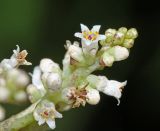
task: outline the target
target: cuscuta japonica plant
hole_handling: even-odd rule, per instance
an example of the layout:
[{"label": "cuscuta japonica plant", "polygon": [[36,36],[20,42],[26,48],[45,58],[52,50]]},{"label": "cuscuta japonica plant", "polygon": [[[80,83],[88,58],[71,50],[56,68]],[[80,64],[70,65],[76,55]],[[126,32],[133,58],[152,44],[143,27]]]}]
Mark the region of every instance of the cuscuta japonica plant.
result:
[{"label": "cuscuta japonica plant", "polygon": [[[104,35],[99,34],[100,25],[95,25],[90,31],[86,25],[80,24],[81,28],[81,33],[75,33],[75,36],[81,39],[80,43],[76,41],[72,44],[71,42],[67,40],[65,47],[67,51],[63,60],[63,69],[61,69],[57,63],[48,58],[45,58],[41,60],[39,65],[34,68],[32,76],[32,83],[30,84],[26,73],[18,68],[21,65],[31,65],[31,63],[26,60],[27,52],[26,50],[20,51],[19,46],[17,46],[17,50],[13,50],[14,54],[12,55],[10,59],[4,59],[0,64],[0,90],[3,95],[0,98],[0,102],[18,102],[26,100],[26,94],[23,87],[27,86],[27,94],[30,101],[33,104],[25,110],[18,114],[0,123],[0,131],[14,131],[27,128],[30,125],[35,122],[37,122],[37,126],[30,126],[34,130],[40,126],[46,124],[50,128],[54,130],[56,126],[55,121],[56,118],[62,118],[62,112],[67,111],[73,108],[86,105],[86,103],[93,105],[99,104],[100,98],[100,92],[101,92],[107,95],[115,97],[118,101],[118,105],[120,104],[120,100],[123,88],[127,83],[127,81],[119,82],[114,80],[110,80],[105,76],[97,76],[91,73],[97,70],[102,70],[106,67],[111,67],[115,61],[120,61],[126,59],[129,55],[130,49],[134,44],[135,39],[138,35],[137,30],[134,28],[129,29],[122,27],[117,30],[113,29],[107,29]],[[0,119],[2,120],[4,117],[4,111],[3,107],[0,107]],[[21,94],[16,97],[17,91],[21,91]],[[101,44],[101,47],[98,45]]]}]

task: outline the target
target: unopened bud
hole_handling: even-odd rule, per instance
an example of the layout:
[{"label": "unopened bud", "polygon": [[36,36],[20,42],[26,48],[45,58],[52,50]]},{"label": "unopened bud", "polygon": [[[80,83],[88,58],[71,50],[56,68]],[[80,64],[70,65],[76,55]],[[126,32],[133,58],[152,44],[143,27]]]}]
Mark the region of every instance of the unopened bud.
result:
[{"label": "unopened bud", "polygon": [[68,54],[69,52],[70,57],[79,63],[80,62],[84,62],[84,59],[82,50],[79,46],[74,44],[75,45],[70,45],[68,49]]},{"label": "unopened bud", "polygon": [[40,99],[40,98],[46,93],[42,92],[43,91],[38,89],[33,85],[29,85],[27,88],[27,93],[29,97],[29,100],[33,103],[34,103]]},{"label": "unopened bud", "polygon": [[113,45],[121,45],[124,39],[124,33],[123,33],[119,31],[118,30],[114,36],[113,43]]},{"label": "unopened bud", "polygon": [[129,48],[133,47],[134,43],[134,39],[125,39],[123,45],[124,47]]},{"label": "unopened bud", "polygon": [[46,82],[48,89],[51,89],[49,90],[55,91],[59,89],[61,85],[62,82],[61,77],[58,73],[50,73],[47,78]]},{"label": "unopened bud", "polygon": [[108,67],[112,66],[112,65],[114,61],[114,57],[113,56],[108,54],[108,52],[104,52],[104,53],[101,58],[100,61],[100,65],[104,66],[108,66]]},{"label": "unopened bud", "polygon": [[106,43],[107,43],[111,42],[113,39],[116,32],[116,30],[114,29],[107,29],[105,33],[106,37],[106,41],[105,39]]},{"label": "unopened bud", "polygon": [[87,90],[87,95],[86,96],[87,100],[86,98],[87,103],[92,104],[90,105],[95,105],[99,103],[100,99],[100,96],[99,91],[98,91],[95,89],[89,87],[85,90]]},{"label": "unopened bud", "polygon": [[126,27],[122,27],[118,29],[118,31],[124,34],[128,33],[127,32],[127,28]]},{"label": "unopened bud", "polygon": [[133,39],[137,38],[138,34],[137,30],[134,28],[132,28],[128,30],[125,37],[128,39]]},{"label": "unopened bud", "polygon": [[54,72],[59,72],[60,68],[58,64],[54,62],[50,59],[46,58],[45,58],[41,60],[40,64],[40,68],[44,74],[45,72],[49,73]]},{"label": "unopened bud", "polygon": [[128,49],[127,49],[124,47],[119,46],[115,46],[113,47],[109,50],[108,50],[107,54],[108,53],[112,56],[113,56],[115,61],[120,61],[125,59],[129,56],[129,52]]},{"label": "unopened bud", "polygon": [[28,85],[29,81],[29,76],[23,71],[19,69],[12,69],[8,72],[7,77],[7,79],[13,82],[16,86],[17,87],[26,87]]},{"label": "unopened bud", "polygon": [[18,93],[17,91],[14,97],[14,99],[18,102],[23,102],[27,101],[27,93],[26,95],[25,91],[19,91]]}]

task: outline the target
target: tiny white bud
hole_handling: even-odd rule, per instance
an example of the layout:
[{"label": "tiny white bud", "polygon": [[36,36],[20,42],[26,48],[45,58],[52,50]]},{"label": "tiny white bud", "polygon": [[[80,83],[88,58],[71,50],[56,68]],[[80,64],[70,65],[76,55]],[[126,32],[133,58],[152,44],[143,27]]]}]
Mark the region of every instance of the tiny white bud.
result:
[{"label": "tiny white bud", "polygon": [[128,49],[127,49],[124,47],[119,46],[115,46],[114,49],[114,57],[116,61],[120,61],[125,59],[129,56],[129,52]]},{"label": "tiny white bud", "polygon": [[94,105],[98,104],[100,100],[100,96],[99,91],[98,91],[95,89],[89,87],[86,89],[87,91],[86,99],[87,98],[86,100],[89,104]]},{"label": "tiny white bud", "polygon": [[61,77],[58,73],[50,73],[47,78],[46,83],[49,89],[52,89],[50,90],[55,91],[60,88],[62,82]]},{"label": "tiny white bud", "polygon": [[33,85],[32,84],[28,86],[27,89],[27,93],[30,101],[33,103],[40,99],[40,98],[44,96],[45,92],[44,91],[39,89]]},{"label": "tiny white bud", "polygon": [[29,81],[29,76],[23,71],[19,69],[12,69],[8,72],[7,77],[8,79],[12,81],[12,82],[16,84],[17,87],[26,87],[28,85]]},{"label": "tiny white bud", "polygon": [[103,54],[101,59],[100,60],[100,64],[103,66],[108,66],[108,67],[112,66],[112,65],[114,61],[114,57],[111,55],[107,53],[109,52],[104,52],[104,54]]},{"label": "tiny white bud", "polygon": [[74,44],[75,45],[70,45],[68,49],[68,54],[69,52],[70,57],[78,62],[83,62],[84,60],[82,49],[78,46]]},{"label": "tiny white bud", "polygon": [[51,60],[52,59],[45,58],[41,60],[40,63],[40,68],[44,74],[45,72],[49,73],[54,72],[59,70],[60,69],[58,64]]},{"label": "tiny white bud", "polygon": [[20,91],[16,93],[14,97],[17,102],[23,102],[27,101],[27,93],[26,95],[25,91]]}]

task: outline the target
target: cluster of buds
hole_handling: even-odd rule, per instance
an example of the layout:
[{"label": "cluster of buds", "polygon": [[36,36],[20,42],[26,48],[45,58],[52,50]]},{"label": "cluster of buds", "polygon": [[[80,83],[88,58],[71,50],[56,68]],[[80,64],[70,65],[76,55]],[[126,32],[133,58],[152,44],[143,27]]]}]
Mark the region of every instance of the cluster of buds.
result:
[{"label": "cluster of buds", "polygon": [[[133,46],[134,40],[138,36],[136,29],[132,28],[128,30],[123,27],[117,30],[113,29],[108,29],[104,35],[99,33],[101,25],[96,25],[90,30],[86,25],[80,24],[82,33],[75,33],[75,36],[81,39],[80,43],[76,41],[72,44],[71,42],[67,40],[65,47],[67,51],[63,60],[63,69],[61,69],[59,65],[49,58],[45,58],[41,60],[39,65],[35,67],[32,74],[30,74],[32,77],[32,83],[28,84],[29,79],[25,72],[16,68],[20,65],[28,65],[32,64],[26,61],[27,52],[26,50],[20,51],[19,47],[13,51],[14,53],[10,59],[5,59],[1,62],[0,67],[0,101],[11,101],[11,99],[18,100],[22,100],[23,96],[23,87],[27,87],[27,92],[30,102],[35,105],[32,112],[34,119],[40,126],[46,123],[52,129],[56,128],[55,118],[62,118],[62,114],[58,112],[66,111],[73,108],[77,108],[81,106],[85,106],[87,103],[91,105],[97,105],[100,101],[100,92],[113,97],[118,100],[118,105],[120,104],[120,100],[124,86],[126,86],[127,82],[128,81],[120,82],[114,80],[110,80],[105,76],[97,76],[92,73],[97,70],[101,70],[105,67],[110,67],[116,61],[120,61],[126,59],[129,55],[129,49]],[[4,111],[2,107],[0,107],[0,119],[4,118]],[[100,42],[101,46],[98,46]],[[18,93],[19,90],[21,94]]]},{"label": "cluster of buds", "polygon": [[[24,50],[20,52],[20,49],[18,45],[17,46],[17,50],[13,50],[13,54],[10,59],[5,59],[1,61],[0,66],[0,103],[9,103],[16,104],[23,103],[27,101],[27,95],[25,90],[27,86],[29,83],[29,76],[26,72],[21,69],[17,68],[21,65],[31,65],[31,63],[26,61],[26,59],[25,59],[27,55],[28,54],[26,50]],[[3,117],[4,118],[5,115],[1,115],[4,113],[4,110],[1,106],[0,108],[0,119],[1,121]]]},{"label": "cluster of buds", "polygon": [[108,66],[108,67],[112,66],[113,62],[116,61],[120,61],[125,59],[128,58],[129,54],[129,50],[134,44],[135,38],[137,38],[138,34],[136,29],[134,28],[132,28],[128,30],[126,29],[128,28],[122,27],[117,30],[115,29],[107,29],[105,33],[106,39],[101,41],[100,42],[101,46],[102,44],[102,48],[100,54],[102,54],[100,61],[100,64],[104,66]]}]

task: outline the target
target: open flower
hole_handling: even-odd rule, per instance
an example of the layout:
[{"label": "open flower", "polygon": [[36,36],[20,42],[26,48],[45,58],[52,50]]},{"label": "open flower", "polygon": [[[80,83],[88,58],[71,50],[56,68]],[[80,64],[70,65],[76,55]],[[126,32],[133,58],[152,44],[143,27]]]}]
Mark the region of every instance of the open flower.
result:
[{"label": "open flower", "polygon": [[20,53],[20,49],[18,45],[17,46],[17,50],[13,50],[13,54],[14,53],[11,58],[12,60],[13,58],[13,62],[15,58],[16,65],[31,65],[31,63],[26,60],[26,58],[28,54],[29,53],[25,50],[22,50]]},{"label": "open flower", "polygon": [[88,104],[94,105],[98,104],[98,103],[100,100],[100,95],[98,90],[96,89],[94,89],[88,86],[88,85],[82,88],[74,88],[76,87],[67,88],[63,89],[62,94],[62,98],[67,104],[71,104],[73,109],[74,108],[81,106],[79,105],[85,106],[87,101]]},{"label": "open flower", "polygon": [[98,46],[98,42],[99,40],[103,40],[107,38],[106,37],[105,35],[100,35],[99,32],[101,26],[99,25],[92,26],[94,27],[90,30],[89,31],[88,27],[82,24],[80,24],[81,28],[81,31],[83,32],[79,33],[75,33],[74,35],[79,38],[81,38],[82,48],[85,55],[89,55],[88,54],[92,56],[95,56],[96,52],[97,54]]},{"label": "open flower", "polygon": [[13,50],[13,54],[10,59],[5,59],[1,62],[1,66],[6,69],[11,69],[17,67],[21,65],[32,65],[32,63],[28,62],[26,59],[26,58],[28,54],[29,53],[25,50],[22,50],[20,53],[20,49],[18,45],[17,44],[17,49],[15,50]]},{"label": "open flower", "polygon": [[107,95],[115,97],[118,101],[118,105],[120,104],[120,100],[119,100],[121,97],[123,88],[124,88],[125,85],[126,87],[127,81],[123,82],[119,82],[114,80],[109,80],[105,77],[103,76],[99,76],[99,80],[100,80],[98,84],[97,82],[97,89],[102,92],[106,94]]},{"label": "open flower", "polygon": [[42,101],[42,102],[40,106],[37,106],[37,107],[34,112],[33,115],[36,121],[38,121],[38,124],[41,125],[45,123],[47,123],[50,128],[53,129],[56,127],[55,122],[55,118],[62,118],[62,114],[60,114],[60,113],[56,111],[54,103],[53,103],[49,101],[46,100]]},{"label": "open flower", "polygon": [[89,45],[95,42],[99,42],[97,41],[102,40],[106,39],[106,36],[104,35],[100,35],[99,32],[101,26],[99,25],[92,26],[94,27],[90,30],[89,31],[88,27],[82,24],[80,24],[82,33],[75,33],[75,36],[81,38],[83,41],[84,39],[85,44],[84,42],[83,44]]}]

